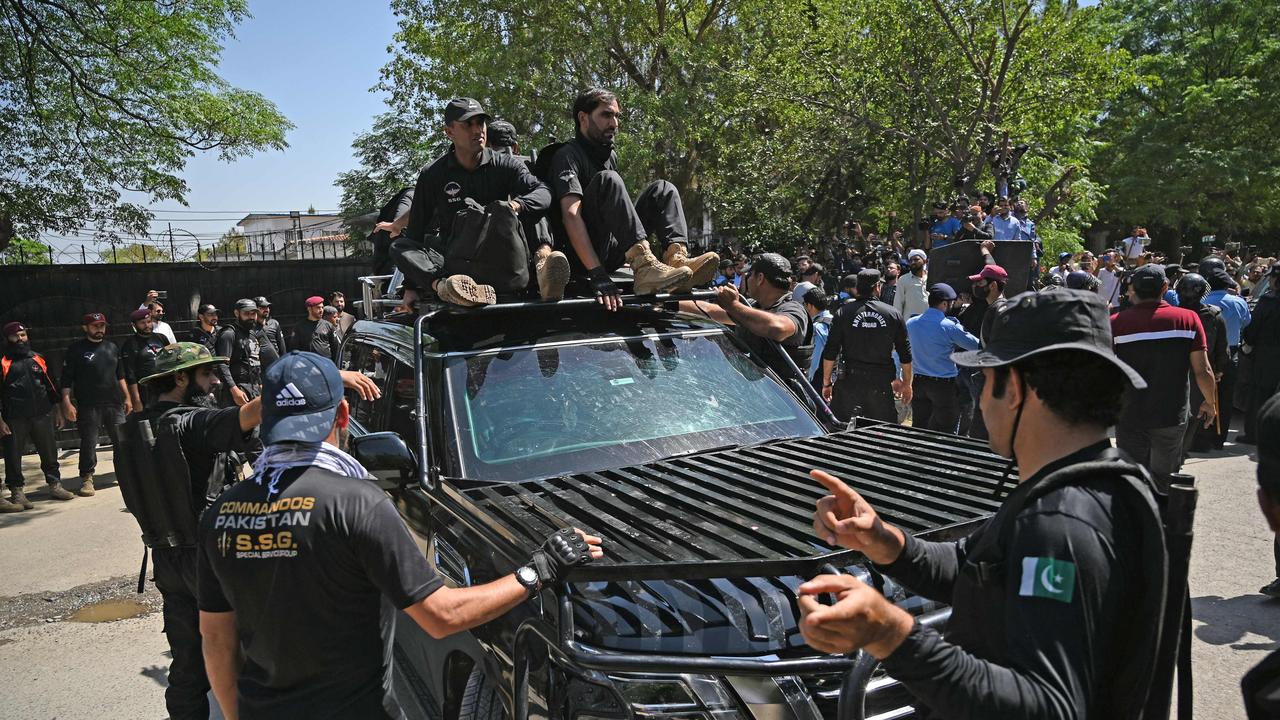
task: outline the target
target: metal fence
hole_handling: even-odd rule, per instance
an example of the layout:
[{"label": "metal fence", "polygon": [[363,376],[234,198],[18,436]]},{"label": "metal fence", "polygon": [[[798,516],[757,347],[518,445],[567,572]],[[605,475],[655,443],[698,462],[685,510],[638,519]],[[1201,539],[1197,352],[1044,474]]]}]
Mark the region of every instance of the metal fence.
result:
[{"label": "metal fence", "polygon": [[357,258],[372,255],[372,247],[367,241],[353,241],[344,235],[315,237],[289,241],[280,247],[257,245],[248,248],[196,241],[108,243],[93,244],[85,243],[59,247],[44,245],[35,250],[28,244],[15,245],[0,254],[0,265],[16,266],[185,263],[209,264],[215,263]]}]

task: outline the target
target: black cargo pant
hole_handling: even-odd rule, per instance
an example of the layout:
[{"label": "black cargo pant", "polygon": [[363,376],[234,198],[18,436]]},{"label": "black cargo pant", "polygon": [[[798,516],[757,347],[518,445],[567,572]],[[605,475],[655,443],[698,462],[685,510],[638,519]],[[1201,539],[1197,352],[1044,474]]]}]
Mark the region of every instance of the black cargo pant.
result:
[{"label": "black cargo pant", "polygon": [[956,432],[960,409],[955,378],[940,378],[929,376],[915,375],[913,381],[912,418],[913,427],[952,433]]},{"label": "black cargo pant", "polygon": [[897,422],[897,413],[893,396],[892,383],[895,378],[893,368],[882,371],[851,369],[848,374],[836,382],[832,390],[831,410],[837,419],[845,423],[857,415],[887,422]]},{"label": "black cargo pant", "polygon": [[977,439],[987,440],[989,436],[980,404],[980,400],[985,386],[985,376],[981,370],[969,370],[962,368],[960,373],[971,372],[969,379],[969,388],[973,402],[972,415],[968,431],[968,436]]},{"label": "black cargo pant", "polygon": [[113,404],[78,406],[76,424],[80,439],[79,470],[81,475],[93,473],[96,468],[97,458],[97,446],[100,429],[106,430],[113,446],[118,443],[118,425],[124,422],[123,406]]},{"label": "black cargo pant", "polygon": [[165,695],[166,704],[171,720],[207,720],[210,712],[208,697],[210,686],[206,673],[202,650],[197,599],[196,548],[163,548],[152,551],[155,583],[163,598],[163,629],[169,644],[172,658]]},{"label": "black cargo pant", "polygon": [[[449,243],[465,241],[461,238],[442,238],[431,243],[415,241],[402,236],[391,243],[390,255],[395,265],[404,275],[406,287],[429,292],[437,279],[457,273],[470,274],[478,283],[493,285],[498,292],[519,291],[523,287],[512,287],[507,277],[484,277],[449,260],[461,254],[468,258],[470,266],[493,267],[525,267],[538,248],[549,235],[544,223],[539,227],[538,218],[522,213],[517,223],[502,222],[499,218],[488,224],[484,235],[465,240],[476,245],[475,252],[461,252]],[[459,229],[460,219],[455,225],[455,231]]]},{"label": "black cargo pant", "polygon": [[5,418],[11,433],[3,439],[3,446],[6,480],[6,485],[11,489],[22,489],[26,482],[22,472],[22,459],[28,440],[32,441],[39,455],[41,471],[47,483],[55,483],[60,481],[53,414],[52,409],[43,415],[31,418]]},{"label": "black cargo pant", "polygon": [[[625,252],[638,242],[652,235],[660,242],[653,250],[658,255],[672,242],[688,245],[687,225],[679,193],[674,185],[664,180],[657,180],[649,183],[633,203],[622,178],[617,172],[605,170],[599,173],[584,187],[580,212],[596,255],[606,270],[611,272],[625,264]],[[575,276],[585,274],[585,269],[575,251],[569,254]]]}]

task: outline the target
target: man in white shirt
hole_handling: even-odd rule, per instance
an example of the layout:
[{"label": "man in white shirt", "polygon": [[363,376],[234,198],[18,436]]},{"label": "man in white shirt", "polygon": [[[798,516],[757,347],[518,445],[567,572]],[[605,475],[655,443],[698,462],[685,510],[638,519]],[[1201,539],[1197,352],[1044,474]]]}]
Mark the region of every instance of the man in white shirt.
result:
[{"label": "man in white shirt", "polygon": [[908,254],[908,264],[909,272],[899,278],[893,302],[894,309],[898,311],[904,320],[921,314],[928,309],[928,296],[927,255],[923,250],[913,249]]},{"label": "man in white shirt", "polygon": [[1131,261],[1135,261],[1140,258],[1152,240],[1148,235],[1147,230],[1143,227],[1138,226],[1133,229],[1132,235],[1123,240],[1121,246],[1126,258]]},{"label": "man in white shirt", "polygon": [[1119,277],[1121,270],[1117,263],[1118,258],[1115,251],[1108,251],[1102,256],[1103,266],[1097,271],[1097,277],[1100,283],[1099,291],[1104,301],[1111,307],[1117,306],[1119,302]]},{"label": "man in white shirt", "polygon": [[147,304],[147,308],[150,312],[153,323],[153,332],[162,336],[168,341],[168,344],[173,344],[177,342],[175,335],[170,325],[163,319],[165,315],[163,306],[158,302],[153,301]]}]

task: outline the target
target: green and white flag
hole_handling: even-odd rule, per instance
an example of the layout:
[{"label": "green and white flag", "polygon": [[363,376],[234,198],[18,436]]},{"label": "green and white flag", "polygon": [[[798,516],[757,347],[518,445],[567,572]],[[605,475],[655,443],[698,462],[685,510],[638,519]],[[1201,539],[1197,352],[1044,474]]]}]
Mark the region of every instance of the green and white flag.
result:
[{"label": "green and white flag", "polygon": [[1019,595],[1026,597],[1038,597],[1052,599],[1067,603],[1072,601],[1075,581],[1076,569],[1072,562],[1040,557],[1023,557],[1022,562],[1022,574]]}]

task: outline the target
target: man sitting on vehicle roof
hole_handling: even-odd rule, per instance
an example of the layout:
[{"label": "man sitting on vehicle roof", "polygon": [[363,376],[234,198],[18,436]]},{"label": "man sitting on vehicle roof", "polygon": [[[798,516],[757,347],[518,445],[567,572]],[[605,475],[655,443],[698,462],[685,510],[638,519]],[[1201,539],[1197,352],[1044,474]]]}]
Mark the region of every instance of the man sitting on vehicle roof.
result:
[{"label": "man sitting on vehicle roof", "polygon": [[[642,295],[666,291],[683,291],[712,282],[720,259],[715,253],[705,253],[693,258],[688,257],[688,230],[677,188],[663,179],[650,183],[633,202],[619,173],[614,141],[621,120],[617,97],[607,90],[592,87],[579,95],[574,103],[575,138],[556,149],[546,178],[551,185],[556,202],[551,216],[553,230],[559,243],[571,246],[575,273],[585,274],[596,297],[611,310],[621,306],[620,292],[609,276],[627,261],[635,272],[634,293]],[[665,249],[660,263],[650,249],[647,236],[655,235]]]},{"label": "man sitting on vehicle roof", "polygon": [[[551,196],[547,187],[530,173],[526,164],[510,155],[487,148],[487,124],[490,116],[474,98],[457,98],[449,102],[444,111],[444,132],[452,142],[452,151],[431,163],[418,177],[410,212],[391,222],[378,223],[375,229],[405,235],[391,243],[391,257],[405,276],[405,302],[411,306],[421,291],[433,291],[442,301],[467,306],[493,304],[498,291],[521,291],[528,284],[528,252],[518,216],[548,210]],[[568,274],[567,258],[544,245],[536,249],[538,274],[544,299],[561,297]],[[425,233],[433,223],[439,228],[439,241],[427,242]],[[558,285],[549,280],[562,277]]]}]

